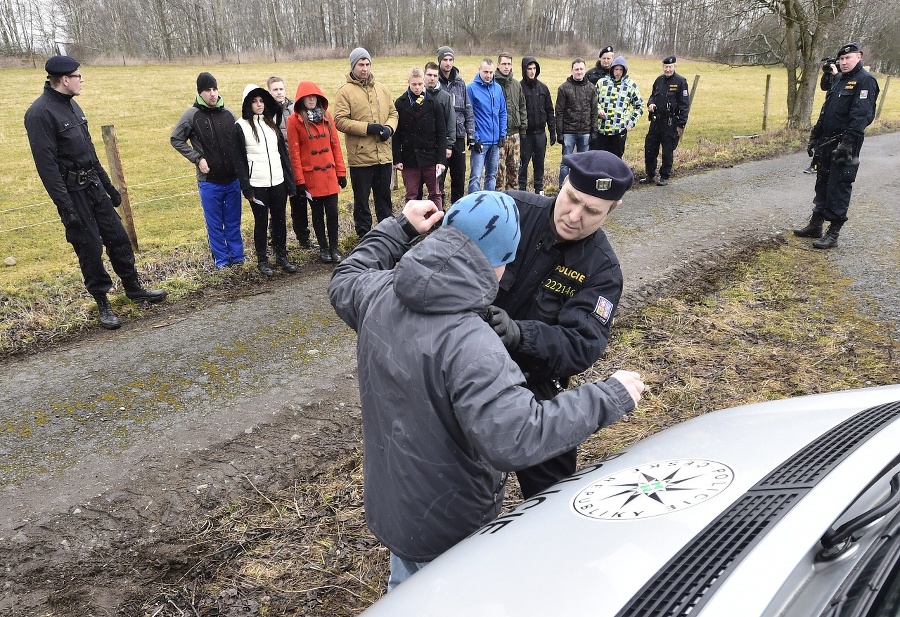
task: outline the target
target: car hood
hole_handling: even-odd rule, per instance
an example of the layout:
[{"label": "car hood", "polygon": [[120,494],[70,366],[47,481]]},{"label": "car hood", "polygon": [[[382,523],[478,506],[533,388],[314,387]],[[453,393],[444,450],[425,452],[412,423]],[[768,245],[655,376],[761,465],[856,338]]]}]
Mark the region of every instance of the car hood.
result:
[{"label": "car hood", "polygon": [[[641,605],[649,594],[683,594],[682,585],[707,587],[696,599],[713,614],[750,614],[761,615],[791,570],[866,487],[897,456],[900,437],[900,386],[888,386],[754,404],[707,414],[665,430],[579,472],[505,514],[441,556],[370,608],[365,615],[518,615],[579,614],[589,608],[590,615],[654,615]],[[720,568],[723,575],[679,583],[698,566]],[[749,594],[736,592],[727,585],[738,575],[755,579]],[[746,543],[737,553],[722,553],[721,543]],[[873,419],[863,410],[889,407]]]}]

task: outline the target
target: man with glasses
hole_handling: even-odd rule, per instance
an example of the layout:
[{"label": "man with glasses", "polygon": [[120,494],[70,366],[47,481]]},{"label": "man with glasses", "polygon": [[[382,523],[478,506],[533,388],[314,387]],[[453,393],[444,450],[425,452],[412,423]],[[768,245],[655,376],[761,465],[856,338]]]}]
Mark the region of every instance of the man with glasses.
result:
[{"label": "man with glasses", "polygon": [[87,119],[74,98],[82,93],[83,81],[77,60],[67,56],[53,56],[45,65],[47,76],[43,92],[25,113],[24,121],[37,171],[59,214],[66,231],[66,238],[77,254],[86,287],[97,303],[100,324],[107,329],[117,329],[121,324],[106,296],[113,283],[102,262],[102,253],[104,244],[113,268],[122,281],[126,296],[133,301],[160,302],[167,296],[165,290],[147,290],[140,284],[135,267],[135,257],[129,238],[115,209],[123,200],[99,161],[88,130]]}]

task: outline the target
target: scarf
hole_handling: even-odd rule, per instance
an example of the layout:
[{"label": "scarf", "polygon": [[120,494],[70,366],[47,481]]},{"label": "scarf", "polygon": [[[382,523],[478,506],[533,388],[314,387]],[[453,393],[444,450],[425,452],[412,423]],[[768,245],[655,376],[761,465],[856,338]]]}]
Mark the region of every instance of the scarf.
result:
[{"label": "scarf", "polygon": [[323,109],[317,105],[315,108],[310,110],[308,109],[306,110],[306,114],[309,121],[317,124],[322,122],[323,118]]}]

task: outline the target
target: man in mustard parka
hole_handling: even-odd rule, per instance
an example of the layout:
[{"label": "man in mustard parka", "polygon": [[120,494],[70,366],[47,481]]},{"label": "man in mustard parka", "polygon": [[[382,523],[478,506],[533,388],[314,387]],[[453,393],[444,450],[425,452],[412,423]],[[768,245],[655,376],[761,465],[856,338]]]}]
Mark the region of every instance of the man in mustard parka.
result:
[{"label": "man in mustard parka", "polygon": [[390,188],[392,163],[392,147],[390,140],[398,125],[398,116],[391,95],[384,85],[376,81],[371,71],[371,56],[364,48],[358,47],[350,53],[351,70],[344,85],[338,89],[334,103],[334,118],[337,129],[344,134],[347,160],[354,197],[354,224],[359,240],[372,229],[371,210],[369,206],[369,193],[373,194],[376,217],[379,222],[392,215],[392,208]]}]

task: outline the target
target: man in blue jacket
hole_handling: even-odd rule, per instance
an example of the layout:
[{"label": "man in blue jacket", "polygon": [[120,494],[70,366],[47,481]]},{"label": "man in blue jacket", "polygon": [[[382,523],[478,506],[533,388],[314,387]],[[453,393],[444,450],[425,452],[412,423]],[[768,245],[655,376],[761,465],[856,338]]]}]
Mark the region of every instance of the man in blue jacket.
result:
[{"label": "man in blue jacket", "polygon": [[469,194],[481,190],[482,175],[484,175],[484,190],[494,191],[496,187],[496,175],[498,170],[500,149],[505,142],[507,133],[507,107],[502,88],[494,80],[495,65],[491,59],[485,58],[481,63],[479,71],[473,82],[467,86],[467,93],[472,105],[475,121],[475,140],[468,145],[471,151],[470,174],[468,189]]}]

